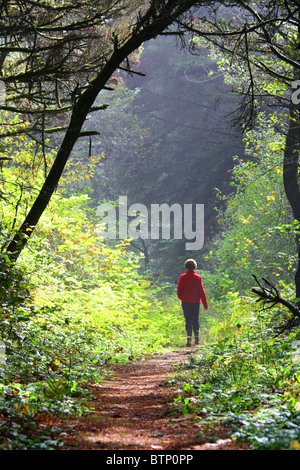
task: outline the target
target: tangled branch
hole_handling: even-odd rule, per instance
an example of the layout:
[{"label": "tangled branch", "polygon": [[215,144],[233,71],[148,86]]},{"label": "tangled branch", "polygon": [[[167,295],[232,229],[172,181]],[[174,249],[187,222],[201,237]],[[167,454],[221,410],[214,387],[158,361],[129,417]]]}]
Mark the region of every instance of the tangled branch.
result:
[{"label": "tangled branch", "polygon": [[267,285],[267,287],[262,285],[258,280],[254,274],[253,276],[260,288],[253,287],[251,291],[260,297],[257,301],[262,301],[265,308],[269,308],[269,309],[273,308],[277,304],[281,304],[288,308],[293,314],[295,316],[300,318],[300,308],[297,306],[286,300],[281,297],[277,288],[270,282],[264,278],[262,278]]},{"label": "tangled branch", "polygon": [[281,304],[288,308],[288,309],[294,316],[284,324],[280,329],[279,334],[280,334],[285,330],[294,325],[296,318],[300,318],[300,307],[288,301],[281,297],[277,288],[269,281],[262,277],[262,279],[266,285],[265,287],[260,283],[255,275],[253,276],[259,287],[252,288],[252,292],[259,296],[256,302],[263,302],[263,308],[271,309],[277,304]]}]

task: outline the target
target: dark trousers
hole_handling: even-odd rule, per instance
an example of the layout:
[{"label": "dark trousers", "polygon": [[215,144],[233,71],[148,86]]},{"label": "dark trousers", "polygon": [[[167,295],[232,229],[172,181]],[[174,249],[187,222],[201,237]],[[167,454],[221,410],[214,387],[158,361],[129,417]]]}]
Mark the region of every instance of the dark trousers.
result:
[{"label": "dark trousers", "polygon": [[200,305],[199,303],[195,303],[183,302],[182,304],[182,308],[184,313],[186,330],[187,334],[188,337],[192,337],[192,333],[194,332],[194,336],[198,338],[199,332],[199,313]]}]

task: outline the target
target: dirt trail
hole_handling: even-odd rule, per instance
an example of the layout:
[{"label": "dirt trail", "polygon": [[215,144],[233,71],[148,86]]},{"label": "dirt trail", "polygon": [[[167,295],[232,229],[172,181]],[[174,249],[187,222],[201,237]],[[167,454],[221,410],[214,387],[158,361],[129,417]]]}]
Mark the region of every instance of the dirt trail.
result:
[{"label": "dirt trail", "polygon": [[[106,380],[101,384],[94,384],[89,387],[95,397],[92,403],[94,411],[76,420],[60,423],[60,427],[64,427],[68,431],[64,437],[65,443],[63,449],[68,450],[202,450],[246,449],[247,447],[228,440],[227,429],[213,427],[209,429],[201,423],[201,419],[195,419],[190,415],[174,414],[170,412],[170,406],[176,394],[176,385],[165,385],[165,382],[171,378],[177,364],[187,361],[189,355],[196,352],[195,348],[184,348],[161,355],[155,355],[151,358],[124,365],[119,365],[112,368],[112,378]],[[195,437],[202,433],[202,437]]]}]

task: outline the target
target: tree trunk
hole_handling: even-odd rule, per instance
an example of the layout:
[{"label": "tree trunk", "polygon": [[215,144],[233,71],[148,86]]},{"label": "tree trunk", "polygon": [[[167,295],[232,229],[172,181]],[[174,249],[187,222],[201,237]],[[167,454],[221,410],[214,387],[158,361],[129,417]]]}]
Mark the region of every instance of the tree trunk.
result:
[{"label": "tree trunk", "polygon": [[[285,192],[292,209],[294,219],[300,223],[300,198],[299,175],[299,161],[300,139],[300,103],[294,103],[292,98],[290,104],[290,112],[288,132],[287,134],[285,146],[283,168],[283,177]],[[297,232],[296,239],[298,262],[295,278],[296,299],[300,299],[300,231]],[[298,10],[298,32],[297,30],[298,48],[300,43],[300,13]],[[295,80],[299,79],[300,70],[296,69],[294,73],[295,75]]]},{"label": "tree trunk", "polygon": [[[294,218],[300,223],[300,192],[298,175],[299,165],[300,135],[300,106],[291,102],[290,111],[289,123],[284,154],[283,171],[283,177],[285,192],[292,209]],[[300,298],[300,235],[299,232],[296,236],[296,240],[298,257],[298,264],[295,277],[296,298]]]}]

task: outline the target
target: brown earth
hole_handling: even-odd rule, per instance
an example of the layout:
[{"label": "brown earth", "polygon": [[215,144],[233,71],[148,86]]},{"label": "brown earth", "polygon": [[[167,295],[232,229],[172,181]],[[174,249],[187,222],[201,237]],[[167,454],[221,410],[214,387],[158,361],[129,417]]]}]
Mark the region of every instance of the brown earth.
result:
[{"label": "brown earth", "polygon": [[127,364],[113,366],[110,371],[111,375],[100,384],[93,384],[88,387],[94,397],[90,404],[94,409],[76,420],[67,418],[59,422],[59,426],[63,431],[61,436],[64,440],[63,450],[209,450],[246,450],[248,445],[237,443],[228,438],[228,429],[213,424],[209,427],[201,420],[201,416],[183,414],[172,410],[174,399],[179,393],[171,380],[177,365],[188,360],[189,355],[194,354],[197,348],[184,348]]}]

